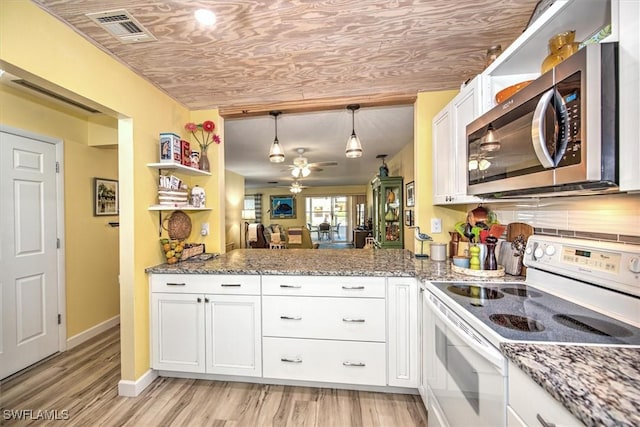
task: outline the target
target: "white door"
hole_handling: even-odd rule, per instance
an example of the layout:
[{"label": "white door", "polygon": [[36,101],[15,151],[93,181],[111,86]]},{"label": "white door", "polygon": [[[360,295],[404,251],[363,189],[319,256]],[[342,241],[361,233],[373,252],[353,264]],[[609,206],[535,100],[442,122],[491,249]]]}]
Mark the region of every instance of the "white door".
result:
[{"label": "white door", "polygon": [[0,352],[0,378],[6,377],[54,353],[59,351],[57,242],[56,148],[54,144],[7,132],[1,130],[0,135]]}]

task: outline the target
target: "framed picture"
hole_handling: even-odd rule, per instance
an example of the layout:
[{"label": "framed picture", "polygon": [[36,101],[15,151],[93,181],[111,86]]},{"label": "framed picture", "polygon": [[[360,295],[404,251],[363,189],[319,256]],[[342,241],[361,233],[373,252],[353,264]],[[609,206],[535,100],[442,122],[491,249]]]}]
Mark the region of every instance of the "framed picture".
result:
[{"label": "framed picture", "polygon": [[296,202],[294,196],[284,195],[277,195],[273,196],[270,196],[270,219],[296,219]]},{"label": "framed picture", "polygon": [[412,210],[406,210],[404,211],[405,215],[405,226],[406,226],[410,227],[414,225],[413,212]]},{"label": "framed picture", "polygon": [[94,216],[113,216],[119,214],[118,187],[118,181],[109,179],[98,178],[94,178]]},{"label": "framed picture", "polygon": [[407,207],[411,207],[415,206],[415,185],[414,181],[412,181],[406,184],[406,205]]}]

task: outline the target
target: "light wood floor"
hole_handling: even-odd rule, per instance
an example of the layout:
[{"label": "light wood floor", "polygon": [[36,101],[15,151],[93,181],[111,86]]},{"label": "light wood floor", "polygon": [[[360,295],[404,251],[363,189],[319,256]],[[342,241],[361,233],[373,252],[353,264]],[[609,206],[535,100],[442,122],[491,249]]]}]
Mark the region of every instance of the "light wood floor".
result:
[{"label": "light wood floor", "polygon": [[[427,426],[427,415],[419,396],[329,389],[168,378],[159,378],[135,399],[117,396],[117,385],[120,378],[120,350],[119,331],[116,327],[71,350],[0,382],[0,425],[113,426],[329,426]],[[28,419],[18,420],[11,418],[20,412]],[[47,416],[57,416],[58,420],[46,420]]]}]

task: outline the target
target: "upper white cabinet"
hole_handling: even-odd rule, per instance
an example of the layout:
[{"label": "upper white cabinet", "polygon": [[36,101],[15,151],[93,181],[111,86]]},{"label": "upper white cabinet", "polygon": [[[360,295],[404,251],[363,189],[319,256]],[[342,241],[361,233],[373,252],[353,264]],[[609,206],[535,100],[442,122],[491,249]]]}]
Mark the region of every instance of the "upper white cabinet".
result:
[{"label": "upper white cabinet", "polygon": [[479,116],[480,112],[480,78],[476,77],[463,88],[460,92],[433,120],[432,132],[433,170],[433,204],[456,204],[475,203],[481,200],[477,197],[467,195],[466,129],[466,125]]},{"label": "upper white cabinet", "polygon": [[[580,42],[586,39],[610,23],[612,33],[605,41],[614,41],[618,39],[618,25],[617,18],[618,0],[557,0],[541,15],[481,74],[482,86],[482,114],[495,106],[495,97],[496,93],[507,87],[520,82],[534,79],[540,76],[541,64],[548,54],[548,40],[556,34],[569,30],[576,30],[575,41]],[[621,0],[621,2],[637,2],[637,0]]]}]

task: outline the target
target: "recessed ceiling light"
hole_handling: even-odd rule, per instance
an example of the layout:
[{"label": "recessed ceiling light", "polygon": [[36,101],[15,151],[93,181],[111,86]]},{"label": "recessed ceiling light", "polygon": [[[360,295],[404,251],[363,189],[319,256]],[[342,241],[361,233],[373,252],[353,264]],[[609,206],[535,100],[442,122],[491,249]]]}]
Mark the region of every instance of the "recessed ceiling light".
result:
[{"label": "recessed ceiling light", "polygon": [[214,25],[216,22],[216,16],[212,11],[204,9],[198,9],[195,13],[196,20],[200,23],[204,25],[209,26]]}]

